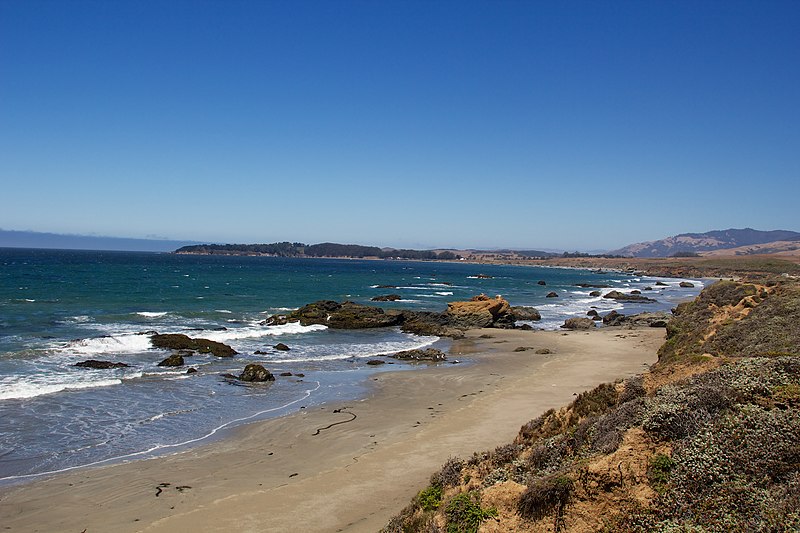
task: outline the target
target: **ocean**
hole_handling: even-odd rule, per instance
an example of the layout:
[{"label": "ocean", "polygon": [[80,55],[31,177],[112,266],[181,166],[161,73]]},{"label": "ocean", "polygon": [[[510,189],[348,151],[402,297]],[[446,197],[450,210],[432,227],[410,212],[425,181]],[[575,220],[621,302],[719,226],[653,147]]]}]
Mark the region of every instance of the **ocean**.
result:
[{"label": "ocean", "polygon": [[[15,483],[66,470],[175,452],[220,436],[238,425],[333,401],[345,401],[366,395],[371,373],[424,367],[398,362],[377,368],[366,364],[370,359],[408,349],[448,345],[446,340],[403,333],[395,328],[347,331],[294,324],[267,326],[260,324],[268,317],[320,299],[347,300],[390,308],[443,311],[448,301],[465,300],[477,294],[502,295],[513,305],[536,306],[543,320],[530,324],[539,329],[557,329],[567,317],[584,316],[592,305],[602,314],[613,309],[626,313],[671,309],[679,301],[697,295],[703,282],[694,279],[695,288],[679,288],[679,280],[575,269],[462,263],[172,255],[158,253],[0,249],[0,483]],[[156,331],[205,338],[230,344],[240,355],[225,359],[199,354],[188,358],[185,367],[173,368],[156,366],[169,352],[151,348],[148,333]],[[653,287],[645,293],[658,303],[630,305],[588,295],[594,289],[577,287],[577,283],[606,284],[622,292]],[[270,384],[243,384],[222,375],[240,373],[249,362],[262,363],[278,378]],[[74,367],[75,363],[89,359],[126,363],[130,367],[101,370]],[[401,294],[400,301],[371,303],[371,297],[391,293]],[[272,349],[278,341],[291,347],[287,352]],[[545,297],[552,290],[559,298]],[[198,372],[186,374],[190,365]]]}]

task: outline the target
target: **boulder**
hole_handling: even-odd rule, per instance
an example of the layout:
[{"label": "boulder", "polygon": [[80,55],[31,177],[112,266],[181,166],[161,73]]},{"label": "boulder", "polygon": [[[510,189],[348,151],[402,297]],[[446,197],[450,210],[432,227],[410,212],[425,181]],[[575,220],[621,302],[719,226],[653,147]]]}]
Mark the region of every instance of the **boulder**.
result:
[{"label": "boulder", "polygon": [[589,294],[589,296],[596,297],[598,297],[602,295],[601,291],[594,290],[596,291],[591,291]]},{"label": "boulder", "polygon": [[618,301],[631,301],[643,303],[652,303],[657,301],[639,294],[629,294],[623,293],[619,291],[614,290],[604,295],[603,298],[612,299]]},{"label": "boulder", "polygon": [[654,289],[650,286],[647,286],[643,288],[645,289],[643,290],[647,291],[651,291]]},{"label": "boulder", "polygon": [[182,334],[156,334],[151,336],[151,344],[156,348],[178,350],[190,350],[202,353],[210,353],[218,357],[231,357],[237,353],[228,345],[218,342],[200,338],[191,338]]},{"label": "boulder", "polygon": [[658,281],[654,284],[657,286],[669,286],[668,284],[661,281]]},{"label": "boulder", "polygon": [[83,368],[100,369],[105,369],[124,368],[129,367],[129,365],[121,362],[115,362],[95,360],[88,360],[76,363],[74,366]]},{"label": "boulder", "polygon": [[371,298],[371,301],[382,302],[388,302],[400,300],[402,299],[401,295],[397,294],[390,294],[386,295],[382,295]]},{"label": "boulder", "polygon": [[547,298],[551,298],[558,297],[558,295],[556,292],[552,291],[546,295]]},{"label": "boulder", "polygon": [[290,349],[286,344],[282,343],[279,343],[274,346],[275,351],[276,350],[281,351],[289,351]]},{"label": "boulder", "polygon": [[179,354],[175,353],[160,362],[159,362],[157,366],[173,367],[184,366],[184,358]]},{"label": "boulder", "polygon": [[625,315],[619,313],[615,310],[611,310],[608,314],[604,316],[602,320],[604,325],[613,326],[617,326],[621,324],[625,317]]},{"label": "boulder", "polygon": [[591,317],[595,317],[598,316],[598,312],[594,309],[592,309],[587,312],[587,316]]},{"label": "boulder", "polygon": [[475,278],[482,279],[493,279],[493,276],[484,274],[476,274],[478,275],[474,276]]},{"label": "boulder", "polygon": [[196,368],[192,367],[191,367],[187,369],[186,373],[189,374],[197,373],[198,371]]},{"label": "boulder", "polygon": [[662,312],[656,312],[652,313],[642,313],[625,317],[622,321],[625,325],[655,327],[667,327],[668,322],[671,320],[672,316],[670,313]]},{"label": "boulder", "polygon": [[544,355],[553,353],[550,349],[544,348],[540,348],[535,351],[536,354],[539,354]]},{"label": "boulder", "polygon": [[444,314],[449,326],[460,329],[467,329],[491,327],[509,323],[513,326],[513,319],[510,306],[506,300],[499,296],[491,298],[482,293],[468,301],[450,302]]},{"label": "boulder", "polygon": [[385,285],[379,285],[375,286],[375,288],[384,289],[393,289],[398,288],[394,285],[389,285],[383,284]]},{"label": "boulder", "polygon": [[586,283],[580,283],[576,284],[577,287],[588,288],[610,288],[611,286],[606,284]]},{"label": "boulder", "polygon": [[635,295],[640,295],[641,293],[641,291],[639,290],[633,290],[629,293]]},{"label": "boulder", "polygon": [[581,318],[570,318],[564,321],[566,322],[560,327],[567,329],[590,329],[595,327],[595,323],[592,319],[580,317]]},{"label": "boulder", "polygon": [[520,330],[529,331],[533,330],[534,328],[529,324],[522,324],[519,328]]},{"label": "boulder", "polygon": [[544,280],[540,280],[536,283],[541,286],[546,286],[546,282]]},{"label": "boulder", "polygon": [[533,321],[537,321],[541,320],[541,316],[540,312],[536,309],[532,307],[522,306],[514,306],[510,308],[510,313],[514,320]]},{"label": "boulder", "polygon": [[386,313],[382,308],[363,305],[348,301],[342,303],[326,300],[322,300],[305,306],[291,313],[287,317],[288,321],[299,321],[301,325],[322,324],[334,329],[355,329],[396,326],[400,323],[402,315],[397,313]]},{"label": "boulder", "polygon": [[275,378],[266,368],[259,364],[247,364],[243,372],[238,377],[239,381],[252,382],[259,382],[274,381]]},{"label": "boulder", "polygon": [[687,281],[683,281],[679,283],[679,287],[684,288],[692,288],[696,286],[692,283]]},{"label": "boulder", "polygon": [[417,349],[399,352],[391,356],[389,356],[400,360],[415,361],[425,361],[436,362],[445,361],[447,358],[443,352],[434,348],[428,348],[426,349]]},{"label": "boulder", "polygon": [[279,376],[284,377],[291,377],[293,374],[290,372],[283,372],[279,374]]}]

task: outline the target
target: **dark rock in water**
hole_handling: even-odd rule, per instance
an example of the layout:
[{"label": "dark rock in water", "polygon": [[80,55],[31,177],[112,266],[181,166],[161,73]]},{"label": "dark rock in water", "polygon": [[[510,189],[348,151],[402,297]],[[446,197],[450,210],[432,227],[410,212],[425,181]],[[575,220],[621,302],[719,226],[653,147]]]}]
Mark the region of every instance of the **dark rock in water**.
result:
[{"label": "dark rock in water", "polygon": [[371,301],[382,302],[387,302],[401,300],[402,296],[398,294],[389,294],[387,295],[382,295],[371,298]]},{"label": "dark rock in water", "polygon": [[540,280],[536,283],[541,286],[546,286],[546,282],[544,280]]},{"label": "dark rock in water", "polygon": [[540,312],[536,309],[532,307],[522,306],[514,306],[510,308],[510,312],[514,320],[535,321],[541,320],[541,316]]},{"label": "dark rock in water", "polygon": [[611,286],[606,284],[584,283],[580,283],[576,284],[576,286],[584,288],[610,288]]},{"label": "dark rock in water", "polygon": [[652,291],[653,289],[652,287],[648,286],[644,287],[644,290],[647,291]]},{"label": "dark rock in water", "polygon": [[558,297],[558,295],[556,292],[552,291],[546,295],[547,298],[551,298]]},{"label": "dark rock in water", "polygon": [[641,291],[639,290],[633,290],[629,293],[635,295],[640,295],[641,293]]},{"label": "dark rock in water", "polygon": [[542,349],[538,349],[534,352],[537,354],[546,355],[544,354],[549,354],[553,353],[550,349],[544,348],[540,348]]},{"label": "dark rock in water", "polygon": [[588,296],[597,297],[601,296],[601,291],[591,291]]},{"label": "dark rock in water", "polygon": [[535,329],[529,324],[522,324],[519,328],[520,330],[529,331]]},{"label": "dark rock in water", "polygon": [[696,286],[693,283],[685,281],[681,281],[683,282],[680,282],[679,287],[684,288],[692,288]]},{"label": "dark rock in water", "polygon": [[669,286],[668,284],[661,281],[658,281],[654,284],[657,286]]},{"label": "dark rock in water", "polygon": [[257,350],[252,353],[255,355],[266,355],[270,352],[266,352],[261,350]]},{"label": "dark rock in water", "polygon": [[305,374],[301,373],[297,373],[296,372],[295,377],[301,378],[305,377]]},{"label": "dark rock in water", "polygon": [[260,321],[260,325],[265,326],[272,326],[285,325],[289,321],[287,315],[277,314],[276,315],[272,315],[266,319],[261,322]]},{"label": "dark rock in water", "polygon": [[115,362],[95,360],[88,360],[76,363],[74,366],[78,367],[96,369],[105,369],[124,368],[129,367],[129,365],[121,362]]},{"label": "dark rock in water", "polygon": [[179,354],[175,353],[160,362],[159,362],[157,366],[173,367],[184,366],[184,358]]},{"label": "dark rock in water", "polygon": [[136,333],[138,335],[148,335],[146,336],[158,335],[158,332],[154,330],[150,330],[148,331],[144,331]]},{"label": "dark rock in water", "polygon": [[392,357],[400,360],[419,361],[426,361],[437,362],[444,361],[447,359],[445,354],[440,350],[433,348],[429,348],[425,349],[418,349],[399,352],[389,357]]},{"label": "dark rock in water", "polygon": [[649,303],[656,302],[656,300],[643,296],[639,294],[629,294],[623,293],[619,291],[613,290],[603,296],[603,297],[609,299],[613,299],[617,301],[633,301],[643,303]]},{"label": "dark rock in water", "polygon": [[567,329],[590,329],[595,327],[595,323],[592,319],[586,318],[580,317],[582,318],[571,318],[567,319],[561,327]]},{"label": "dark rock in water", "polygon": [[513,352],[522,352],[527,351],[533,349],[532,347],[518,347],[514,349]]},{"label": "dark rock in water", "polygon": [[192,350],[201,353],[211,353],[218,357],[231,357],[237,353],[228,345],[218,342],[200,338],[191,338],[182,334],[157,334],[151,336],[151,343],[156,348],[178,350]]},{"label": "dark rock in water", "polygon": [[374,288],[387,289],[393,289],[398,288],[394,285],[378,285]]},{"label": "dark rock in water", "polygon": [[592,309],[587,312],[587,316],[594,317],[598,316],[598,312],[594,309]]},{"label": "dark rock in water", "polygon": [[475,278],[480,279],[493,279],[493,276],[484,274],[476,274],[478,275],[474,276]]},{"label": "dark rock in water", "polygon": [[198,372],[196,368],[192,367],[188,368],[186,373],[189,374],[197,373]]},{"label": "dark rock in water", "polygon": [[220,374],[221,377],[232,380],[238,380],[238,377],[232,374],[228,373],[227,373]]},{"label": "dark rock in water", "polygon": [[615,310],[613,310],[603,317],[603,324],[610,326],[616,326],[621,324],[625,317],[625,315],[619,313]]},{"label": "dark rock in water", "polygon": [[293,375],[291,372],[283,372],[279,374],[282,377],[289,377]]},{"label": "dark rock in water", "polygon": [[282,343],[279,343],[274,346],[275,351],[276,350],[281,351],[289,351],[290,349],[286,344]]},{"label": "dark rock in water", "polygon": [[389,327],[399,325],[402,315],[398,313],[386,313],[382,308],[367,306],[348,301],[341,303],[324,300],[309,304],[291,313],[286,317],[290,321],[299,321],[301,325],[323,324],[333,329],[356,329],[382,327]]},{"label": "dark rock in water", "polygon": [[381,360],[374,359],[372,360],[368,360],[366,363],[367,365],[376,366],[385,364],[385,361]]},{"label": "dark rock in water", "polygon": [[595,321],[601,321],[602,319],[603,318],[599,315],[593,315],[595,316],[591,316],[591,319]]},{"label": "dark rock in water", "polygon": [[260,364],[247,364],[243,372],[238,377],[239,381],[252,382],[257,382],[274,381],[275,377]]}]

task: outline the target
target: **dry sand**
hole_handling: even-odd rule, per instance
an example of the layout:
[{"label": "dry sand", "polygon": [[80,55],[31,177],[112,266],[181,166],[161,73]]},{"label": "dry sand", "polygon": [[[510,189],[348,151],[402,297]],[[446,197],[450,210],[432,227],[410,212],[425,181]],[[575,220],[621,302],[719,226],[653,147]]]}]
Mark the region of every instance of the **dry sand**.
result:
[{"label": "dry sand", "polygon": [[[656,350],[663,340],[663,329],[635,329],[605,328],[590,332],[563,332],[476,330],[452,346],[451,358],[476,360],[476,364],[443,364],[420,371],[389,372],[375,375],[373,393],[365,400],[305,409],[293,415],[244,426],[225,439],[175,455],[130,463],[82,470],[0,490],[0,526],[4,531],[21,532],[250,532],[376,532],[402,509],[450,455],[463,457],[513,441],[521,425],[550,408],[566,405],[577,394],[600,383],[640,373],[656,360]],[[535,354],[537,348],[550,348],[552,355]],[[521,352],[512,351],[519,346],[535,348]]]}]

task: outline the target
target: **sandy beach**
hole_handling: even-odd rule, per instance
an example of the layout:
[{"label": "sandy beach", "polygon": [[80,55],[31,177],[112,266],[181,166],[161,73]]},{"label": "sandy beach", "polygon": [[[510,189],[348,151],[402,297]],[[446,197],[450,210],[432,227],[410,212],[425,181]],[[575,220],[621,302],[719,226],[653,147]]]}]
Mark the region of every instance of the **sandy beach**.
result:
[{"label": "sandy beach", "polygon": [[[167,457],[77,471],[0,490],[0,522],[6,532],[167,532],[232,531],[375,532],[402,509],[450,455],[463,457],[513,441],[521,425],[548,409],[566,404],[577,394],[598,384],[637,374],[656,361],[656,351],[664,339],[664,330],[655,328],[632,329],[605,328],[589,332],[475,330],[453,345],[449,359],[470,360],[475,364],[442,364],[419,371],[385,372],[373,378],[371,395],[359,401],[302,409],[293,415],[240,427],[222,440]],[[535,354],[539,348],[548,348],[551,354]]]}]

